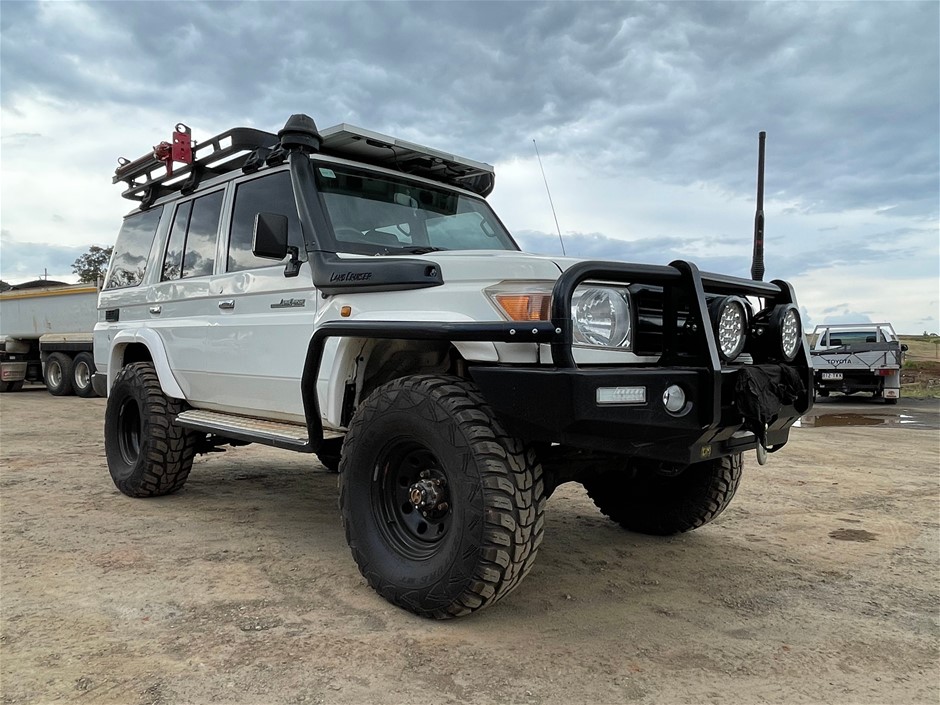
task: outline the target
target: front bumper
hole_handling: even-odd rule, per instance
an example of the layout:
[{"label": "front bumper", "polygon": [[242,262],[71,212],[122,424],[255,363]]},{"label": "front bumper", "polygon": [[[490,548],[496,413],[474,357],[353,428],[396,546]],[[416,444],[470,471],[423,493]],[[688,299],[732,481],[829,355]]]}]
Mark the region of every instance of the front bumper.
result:
[{"label": "front bumper", "polygon": [[[778,398],[779,409],[765,427],[762,439],[750,428],[741,410],[744,405],[736,384],[741,368],[724,368],[716,377],[707,369],[653,368],[555,369],[525,369],[502,367],[477,367],[470,369],[472,377],[509,432],[527,441],[551,442],[574,447],[685,464],[755,448],[759,442],[768,447],[779,447],[787,442],[790,427],[809,408],[809,397],[805,392],[795,399],[791,397]],[[598,404],[596,393],[599,387],[645,387],[646,402],[616,405]],[[662,400],[663,394],[669,385],[679,385],[686,394],[687,404],[683,413],[673,414],[666,410]]]},{"label": "front bumper", "polygon": [[[576,264],[562,273],[552,290],[551,321],[470,323],[393,321],[332,321],[321,324],[311,338],[301,386],[310,440],[315,450],[324,436],[315,386],[326,340],[335,337],[551,344],[553,367],[471,366],[470,374],[499,417],[522,440],[547,442],[687,464],[761,446],[774,451],[787,442],[790,426],[813,406],[813,375],[805,338],[791,362],[781,364],[773,350],[755,337],[751,356],[754,364],[722,365],[708,310],[707,295],[731,295],[763,298],[766,312],[777,306],[797,306],[793,289],[784,281],[762,282],[699,272],[691,263],[678,261],[666,266],[587,261]],[[588,280],[655,286],[662,300],[659,361],[653,367],[577,367],[572,350],[571,299],[577,286]],[[597,387],[644,386],[647,401],[636,405],[599,405],[596,400]],[[692,403],[685,414],[672,415],[659,402],[669,384],[680,384]]]}]

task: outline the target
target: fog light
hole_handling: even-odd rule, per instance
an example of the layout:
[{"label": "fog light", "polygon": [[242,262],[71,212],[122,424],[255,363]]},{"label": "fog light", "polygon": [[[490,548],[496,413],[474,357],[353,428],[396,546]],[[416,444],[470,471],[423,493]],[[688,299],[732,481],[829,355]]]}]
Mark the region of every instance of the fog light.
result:
[{"label": "fog light", "polygon": [[685,407],[686,401],[686,397],[682,388],[677,385],[671,385],[664,391],[662,399],[666,410],[674,414],[678,413]]},{"label": "fog light", "polygon": [[627,404],[640,404],[646,402],[646,387],[638,386],[640,387],[622,387],[596,388],[596,402],[600,405]]}]

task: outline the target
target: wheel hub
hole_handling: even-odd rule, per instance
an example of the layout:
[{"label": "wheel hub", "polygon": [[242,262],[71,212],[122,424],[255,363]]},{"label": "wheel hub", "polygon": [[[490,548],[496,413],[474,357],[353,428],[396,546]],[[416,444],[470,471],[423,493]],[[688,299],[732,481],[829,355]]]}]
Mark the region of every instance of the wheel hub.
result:
[{"label": "wheel hub", "polygon": [[372,499],[375,510],[382,518],[382,530],[399,551],[415,560],[421,560],[433,554],[437,546],[447,535],[453,512],[446,472],[432,452],[421,443],[410,439],[392,444],[380,459],[373,486]]},{"label": "wheel hub", "polygon": [[442,481],[438,479],[432,479],[424,478],[411,485],[409,489],[409,498],[411,502],[416,509],[421,509],[432,508],[439,509],[440,501],[442,496],[441,487]]}]

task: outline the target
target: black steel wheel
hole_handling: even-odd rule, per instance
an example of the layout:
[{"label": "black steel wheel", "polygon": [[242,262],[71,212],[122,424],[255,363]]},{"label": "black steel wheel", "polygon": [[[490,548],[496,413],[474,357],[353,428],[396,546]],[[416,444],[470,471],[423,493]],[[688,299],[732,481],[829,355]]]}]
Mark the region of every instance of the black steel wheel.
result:
[{"label": "black steel wheel", "polygon": [[76,395],[80,397],[89,398],[97,396],[92,383],[92,377],[95,371],[95,366],[93,356],[87,352],[82,352],[77,354],[73,360],[72,371],[73,388]]},{"label": "black steel wheel", "polygon": [[421,560],[433,555],[439,543],[445,539],[452,520],[450,492],[446,472],[441,463],[427,447],[417,440],[392,441],[379,457],[378,464],[384,471],[375,474],[371,490],[372,510],[381,520],[378,525],[386,540],[401,554],[415,560]]},{"label": "black steel wheel", "polygon": [[340,502],[348,544],[362,573],[374,589],[392,603],[421,616],[443,618],[465,615],[496,602],[516,587],[533,564],[543,533],[544,493],[540,467],[533,452],[505,432],[472,383],[450,376],[419,375],[391,382],[379,388],[357,409],[345,439],[340,467]]},{"label": "black steel wheel", "polygon": [[105,447],[109,470],[113,481],[121,492],[131,497],[146,497],[170,494],[183,486],[190,472],[199,435],[174,424],[173,420],[182,409],[182,401],[165,396],[151,362],[129,364],[119,372],[109,394],[105,417]]},{"label": "black steel wheel", "polygon": [[72,374],[73,362],[71,358],[63,353],[57,352],[49,355],[44,366],[44,381],[50,394],[57,396],[71,395],[74,391]]},{"label": "black steel wheel", "polygon": [[743,466],[742,454],[738,454],[693,464],[677,475],[664,475],[642,467],[629,466],[620,471],[610,471],[584,478],[582,482],[594,503],[604,514],[627,530],[651,535],[671,535],[696,529],[712,521],[727,508],[740,483]]}]

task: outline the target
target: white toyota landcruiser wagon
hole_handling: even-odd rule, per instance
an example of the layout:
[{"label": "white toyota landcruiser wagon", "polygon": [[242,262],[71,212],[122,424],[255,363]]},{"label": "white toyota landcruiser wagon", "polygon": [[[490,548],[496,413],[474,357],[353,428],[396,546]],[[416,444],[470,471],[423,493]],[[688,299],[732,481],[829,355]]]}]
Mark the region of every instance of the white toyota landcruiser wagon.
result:
[{"label": "white toyota landcruiser wagon", "polygon": [[497,601],[520,584],[542,543],[545,500],[561,482],[581,481],[601,511],[631,531],[665,535],[695,529],[716,517],[730,502],[742,477],[742,452],[776,450],[786,443],[790,426],[812,406],[812,372],[793,290],[787,283],[755,281],[701,272],[688,261],[656,266],[525,255],[485,201],[495,182],[491,166],[344,124],[320,132],[310,117],[294,114],[278,134],[238,127],[195,145],[186,126],[178,124],[173,139],[132,163],[123,159],[113,178],[137,204],[120,229],[99,305],[95,335],[96,389],[108,396],[104,435],[110,475],[121,492],[137,498],[169,494],[184,486],[196,453],[256,442],[317,455],[327,468],[339,471],[341,512],[350,549],[365,578],[384,598],[417,614],[440,618],[467,614]]}]

